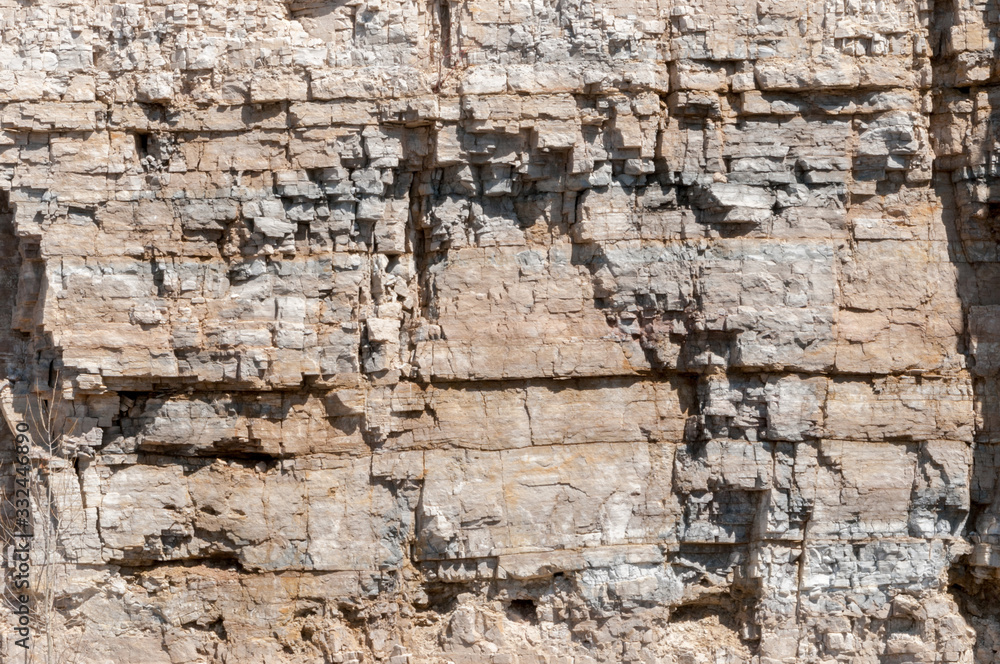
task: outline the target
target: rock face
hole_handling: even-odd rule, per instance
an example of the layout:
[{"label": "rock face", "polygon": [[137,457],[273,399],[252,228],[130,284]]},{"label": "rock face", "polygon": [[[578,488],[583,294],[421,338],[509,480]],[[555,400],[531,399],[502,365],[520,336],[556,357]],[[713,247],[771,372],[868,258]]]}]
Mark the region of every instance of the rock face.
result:
[{"label": "rock face", "polygon": [[[0,444],[9,500],[13,503],[16,423],[30,424],[36,486],[34,561],[34,661],[108,663],[666,664],[994,663],[1000,650],[1000,234],[1000,21],[995,4],[937,0],[628,0],[501,2],[494,0],[221,0],[198,3],[3,0],[0,10],[0,371],[7,379]],[[0,660],[23,656],[14,632],[0,632]]]}]

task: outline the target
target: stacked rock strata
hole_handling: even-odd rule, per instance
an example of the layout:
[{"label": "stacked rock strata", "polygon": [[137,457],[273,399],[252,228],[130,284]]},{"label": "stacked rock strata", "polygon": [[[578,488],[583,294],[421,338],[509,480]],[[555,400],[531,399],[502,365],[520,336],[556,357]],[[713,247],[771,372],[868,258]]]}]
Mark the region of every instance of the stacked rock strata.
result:
[{"label": "stacked rock strata", "polygon": [[[1000,482],[1000,301],[997,224],[1000,204],[1000,71],[996,6],[959,0],[674,0],[588,1],[232,0],[196,3],[0,2],[0,369],[7,378],[6,423],[31,422],[35,461],[58,528],[33,551],[57,579],[53,593],[38,593],[34,656],[84,663],[711,664],[993,662],[1000,647]],[[11,488],[15,435],[0,433]],[[2,659],[22,656],[12,633],[1,633]]]}]

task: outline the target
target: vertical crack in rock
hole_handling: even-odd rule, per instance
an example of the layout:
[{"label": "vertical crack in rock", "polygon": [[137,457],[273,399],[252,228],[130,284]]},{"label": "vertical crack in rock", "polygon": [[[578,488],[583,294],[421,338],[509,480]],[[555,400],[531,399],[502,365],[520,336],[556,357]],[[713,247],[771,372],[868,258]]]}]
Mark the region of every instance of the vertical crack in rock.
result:
[{"label": "vertical crack in rock", "polygon": [[994,600],[997,586],[996,534],[997,508],[996,470],[997,414],[1000,410],[994,338],[1000,329],[995,310],[997,224],[996,119],[994,110],[997,27],[994,2],[981,14],[959,3],[942,3],[935,7],[934,55],[935,100],[932,119],[935,141],[935,186],[943,200],[950,252],[958,270],[958,291],[963,303],[964,325],[960,343],[970,369],[975,399],[975,437],[970,484],[970,507],[964,529],[971,547],[950,569],[950,589],[975,636],[974,661],[992,661],[1000,650],[1000,644],[994,636],[999,625],[996,613],[985,608]]},{"label": "vertical crack in rock", "polygon": [[[6,375],[16,375],[19,371],[25,351],[26,331],[22,327],[21,321],[16,319],[19,313],[16,306],[22,262],[21,245],[15,232],[8,191],[0,191],[0,369]],[[30,280],[34,275],[25,275],[24,281]]]}]

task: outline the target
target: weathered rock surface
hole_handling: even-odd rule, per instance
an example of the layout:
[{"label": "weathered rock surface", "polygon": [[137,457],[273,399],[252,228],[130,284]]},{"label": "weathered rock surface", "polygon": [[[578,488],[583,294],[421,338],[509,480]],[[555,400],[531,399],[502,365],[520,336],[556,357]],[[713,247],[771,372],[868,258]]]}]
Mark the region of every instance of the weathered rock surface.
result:
[{"label": "weathered rock surface", "polygon": [[[47,553],[57,581],[50,613],[39,612],[33,656],[46,662],[45,631],[60,662],[127,663],[651,664],[993,662],[1000,656],[1000,174],[1000,18],[993,4],[938,0],[833,1],[647,0],[576,2],[260,0],[187,3],[0,2],[0,357],[7,423],[28,422],[58,527],[51,541],[35,540],[36,571]],[[0,433],[8,488],[13,490],[14,435]],[[1,632],[0,660],[21,654],[12,633]]]}]

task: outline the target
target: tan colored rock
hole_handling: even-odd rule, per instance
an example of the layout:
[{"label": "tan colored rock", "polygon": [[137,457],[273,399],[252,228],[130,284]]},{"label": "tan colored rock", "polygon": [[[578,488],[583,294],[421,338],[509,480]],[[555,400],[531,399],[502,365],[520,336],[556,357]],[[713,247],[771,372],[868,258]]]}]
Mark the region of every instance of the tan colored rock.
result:
[{"label": "tan colored rock", "polygon": [[[994,9],[973,4],[660,1],[542,3],[276,0],[146,5],[93,1],[0,6],[0,371],[6,477],[0,523],[8,573],[16,569],[7,514],[17,514],[18,467],[33,464],[32,513],[33,539],[33,657],[76,662],[469,664],[987,662],[998,649],[995,598],[1000,571],[1000,418],[996,222],[1000,199]],[[0,641],[0,661],[23,655],[9,628]]]}]

